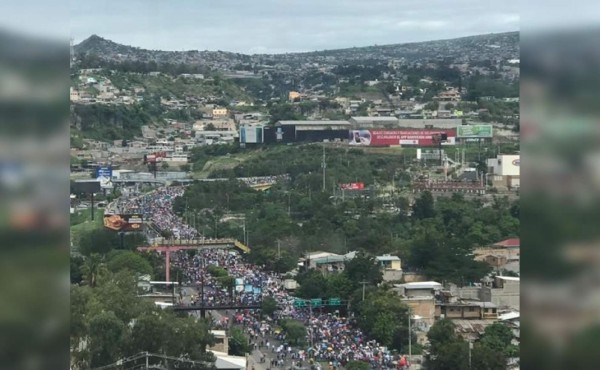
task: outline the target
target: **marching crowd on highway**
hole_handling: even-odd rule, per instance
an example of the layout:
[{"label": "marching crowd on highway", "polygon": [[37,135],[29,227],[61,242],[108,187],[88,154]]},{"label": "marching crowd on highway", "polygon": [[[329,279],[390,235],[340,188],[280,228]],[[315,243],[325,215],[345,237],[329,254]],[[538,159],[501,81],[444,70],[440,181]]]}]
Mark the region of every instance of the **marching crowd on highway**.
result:
[{"label": "marching crowd on highway", "polygon": [[[256,266],[244,262],[239,252],[222,249],[203,249],[193,256],[184,251],[172,255],[172,263],[184,272],[184,284],[198,287],[197,292],[203,292],[205,306],[210,307],[241,304],[246,305],[259,304],[264,297],[270,296],[277,300],[281,308],[275,315],[274,321],[263,321],[257,312],[250,310],[237,310],[225,321],[243,326],[256,349],[271,351],[274,360],[271,364],[271,368],[300,367],[310,364],[309,357],[318,362],[328,362],[333,370],[353,361],[369,362],[374,369],[394,368],[404,360],[395,358],[377,343],[369,340],[356,325],[352,317],[342,317],[337,313],[313,312],[306,308],[297,308],[293,306],[294,298],[287,293],[278,274],[266,272]],[[307,348],[297,349],[287,345],[285,333],[276,329],[273,323],[285,318],[291,318],[304,322],[307,328],[306,343],[310,344]],[[221,287],[218,280],[207,271],[206,266],[217,266],[226,270],[237,281],[233,291]],[[201,293],[190,302],[194,305],[201,304]],[[268,337],[282,344],[270,343]]]},{"label": "marching crowd on highway", "polygon": [[143,214],[144,219],[150,221],[162,231],[169,231],[175,239],[193,239],[198,237],[198,233],[196,230],[184,223],[182,219],[173,212],[173,202],[175,198],[183,195],[185,188],[182,186],[174,187],[162,187],[152,192],[137,197],[127,198],[119,202],[117,207],[122,214],[131,214],[139,213]]},{"label": "marching crowd on highway", "polygon": [[[372,369],[386,369],[391,368],[408,369],[406,358],[393,357],[391,353],[374,341],[368,339],[357,326],[353,317],[341,317],[338,310],[334,313],[314,312],[306,308],[294,308],[294,298],[284,288],[279,274],[267,272],[262,268],[245,262],[237,251],[216,248],[199,250],[193,254],[188,251],[171,252],[171,264],[184,273],[181,278],[183,285],[195,287],[198,294],[190,298],[191,304],[212,307],[240,305],[259,305],[264,297],[274,297],[280,308],[273,317],[264,322],[256,311],[244,309],[232,311],[228,308],[223,310],[232,315],[226,317],[226,322],[241,325],[251,339],[254,348],[269,353],[272,359],[270,368],[288,369],[312,367],[318,369],[318,362],[329,362],[329,370],[334,370],[352,361],[368,362]],[[192,238],[198,235],[197,231],[184,224],[182,220],[172,212],[172,203],[174,198],[183,194],[184,188],[169,186],[136,198],[131,198],[119,204],[120,209],[127,212],[142,212],[164,230],[169,230],[182,238]],[[295,319],[304,322],[307,329],[306,348],[293,348],[287,344],[285,333],[275,328],[278,320],[287,318]],[[209,273],[208,266],[216,266],[225,270],[235,283],[228,286],[223,286],[223,280]]]}]

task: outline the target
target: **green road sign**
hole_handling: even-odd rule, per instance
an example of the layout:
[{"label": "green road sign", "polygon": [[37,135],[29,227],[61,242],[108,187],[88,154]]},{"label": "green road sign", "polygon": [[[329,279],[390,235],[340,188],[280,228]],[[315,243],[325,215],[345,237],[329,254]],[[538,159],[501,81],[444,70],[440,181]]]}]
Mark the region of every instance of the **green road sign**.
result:
[{"label": "green road sign", "polygon": [[295,299],[294,303],[294,307],[305,307],[306,305],[306,301],[302,299]]},{"label": "green road sign", "polygon": [[313,307],[317,307],[322,305],[322,299],[320,298],[316,299],[311,299],[311,304]]},{"label": "green road sign", "polygon": [[338,298],[330,298],[329,301],[329,305],[333,306],[337,306],[341,305],[341,300]]}]

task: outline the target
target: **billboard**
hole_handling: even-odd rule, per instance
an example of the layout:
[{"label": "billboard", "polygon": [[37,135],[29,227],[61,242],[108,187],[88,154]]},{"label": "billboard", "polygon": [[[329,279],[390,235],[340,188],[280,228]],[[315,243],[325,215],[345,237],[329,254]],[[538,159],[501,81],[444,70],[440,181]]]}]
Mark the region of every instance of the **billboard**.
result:
[{"label": "billboard", "polygon": [[140,214],[104,214],[104,227],[116,231],[130,232],[131,231],[141,231],[143,228],[143,216]]},{"label": "billboard", "polygon": [[101,186],[100,182],[96,180],[91,180],[89,181],[85,180],[81,181],[77,181],[71,182],[71,192],[75,194],[89,194],[96,193],[100,192]]},{"label": "billboard", "polygon": [[155,153],[144,155],[144,163],[154,163],[159,161],[163,158],[166,158],[166,152],[155,152]]},{"label": "billboard", "polygon": [[349,137],[349,144],[359,146],[402,146],[406,145],[427,146],[437,146],[438,144],[434,139],[434,135],[447,135],[447,140],[441,145],[455,145],[456,130],[438,130],[432,129],[430,130],[351,130]]},{"label": "billboard", "polygon": [[240,130],[240,143],[245,143],[254,144],[263,143],[263,136],[262,127],[242,127]]},{"label": "billboard", "polygon": [[363,190],[365,187],[364,183],[360,182],[356,182],[354,183],[350,183],[340,184],[340,189],[347,190]]},{"label": "billboard", "polygon": [[112,177],[112,167],[108,166],[104,166],[106,167],[97,167],[96,170],[96,178],[102,177],[105,178],[111,179]]},{"label": "billboard", "polygon": [[461,125],[457,126],[456,135],[459,138],[493,138],[493,125]]}]

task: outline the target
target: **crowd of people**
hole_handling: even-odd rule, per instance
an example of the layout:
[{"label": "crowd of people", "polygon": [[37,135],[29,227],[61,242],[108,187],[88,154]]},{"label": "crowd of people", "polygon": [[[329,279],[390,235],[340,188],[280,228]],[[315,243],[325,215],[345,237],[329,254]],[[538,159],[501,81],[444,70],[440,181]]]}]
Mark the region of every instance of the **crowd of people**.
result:
[{"label": "crowd of people", "polygon": [[175,198],[183,195],[185,189],[182,185],[172,187],[162,187],[154,191],[136,197],[122,198],[116,206],[122,214],[142,214],[145,220],[150,220],[161,232],[168,232],[176,239],[193,239],[199,237],[198,232],[187,224],[178,216],[173,211],[173,202]]},{"label": "crowd of people", "polygon": [[[224,320],[218,323],[225,326],[233,324],[242,326],[252,342],[253,347],[271,355],[270,368],[276,369],[301,368],[323,362],[329,363],[329,370],[335,370],[352,361],[361,361],[369,363],[372,369],[407,368],[406,358],[398,358],[374,341],[367,338],[358,327],[351,314],[347,317],[340,316],[339,311],[329,312],[294,307],[294,298],[285,290],[280,274],[265,271],[263,267],[246,263],[238,251],[213,248],[195,252],[183,251],[171,253],[171,266],[178,268],[182,273],[181,280],[184,286],[193,287],[196,293],[187,300],[187,304],[213,307],[239,305],[252,306],[259,305],[265,297],[274,297],[279,307],[272,318],[265,319],[256,310],[244,309],[224,309]],[[173,199],[183,194],[184,187],[168,187],[140,196],[124,200],[117,205],[123,213],[142,213],[162,229],[171,231],[179,238],[194,238],[199,234],[172,212]],[[292,348],[284,331],[277,328],[277,323],[284,319],[293,319],[303,322],[307,330],[304,348]],[[222,277],[212,275],[209,266],[219,267],[226,271],[233,284],[225,286]]]},{"label": "crowd of people", "polygon": [[290,176],[287,174],[282,175],[269,176],[251,177],[241,177],[237,179],[249,186],[255,185],[272,184],[279,182],[288,181],[290,180]]},{"label": "crowd of people", "polygon": [[[200,293],[191,300],[189,304],[198,305],[202,303],[208,307],[217,307],[227,305],[257,305],[266,297],[273,297],[278,302],[279,308],[274,317],[266,320],[257,311],[246,309],[231,310],[224,323],[242,326],[256,348],[271,353],[274,360],[270,365],[274,368],[305,365],[309,365],[308,359],[318,362],[329,362],[332,369],[337,369],[352,361],[361,361],[369,363],[373,369],[396,368],[400,360],[376,342],[367,338],[358,327],[352,317],[343,317],[337,312],[320,312],[306,308],[297,308],[293,306],[294,298],[283,287],[281,278],[276,273],[266,272],[259,267],[245,262],[237,251],[221,249],[204,249],[192,256],[184,251],[171,255],[172,263],[184,272],[183,285],[194,286],[198,292],[203,291],[204,302]],[[289,346],[285,332],[276,328],[276,323],[283,319],[293,319],[303,322],[308,331],[305,339],[306,347],[296,348]],[[233,290],[220,286],[219,279],[209,273],[208,266],[217,266],[222,268],[239,283]],[[242,289],[251,285],[251,290]]]}]

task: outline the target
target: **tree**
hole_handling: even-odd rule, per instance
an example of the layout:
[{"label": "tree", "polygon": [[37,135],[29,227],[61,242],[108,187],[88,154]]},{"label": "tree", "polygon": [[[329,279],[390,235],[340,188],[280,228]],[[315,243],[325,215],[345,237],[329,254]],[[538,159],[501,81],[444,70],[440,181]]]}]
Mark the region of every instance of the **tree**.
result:
[{"label": "tree", "polygon": [[240,328],[234,327],[229,331],[229,354],[236,356],[243,356],[251,352],[251,348],[250,346],[248,337],[246,337]]},{"label": "tree", "polygon": [[510,328],[504,324],[499,322],[496,322],[486,328],[479,342],[481,345],[490,349],[494,352],[503,354],[506,357],[516,357],[516,347],[511,343],[514,336]]},{"label": "tree", "polygon": [[114,248],[114,241],[111,239],[114,239],[114,233],[104,229],[95,229],[88,232],[82,234],[79,239],[79,248],[82,255],[87,256],[94,254],[98,254],[103,255],[107,254],[110,250]]},{"label": "tree", "polygon": [[164,342],[169,335],[170,329],[170,323],[161,316],[163,315],[156,313],[147,313],[135,319],[136,320],[131,331],[130,344],[129,342],[130,353],[148,352],[153,353],[162,353],[166,350]]},{"label": "tree", "polygon": [[339,274],[332,274],[327,277],[328,292],[327,296],[331,298],[340,298],[345,300],[350,297],[354,289],[352,281],[348,279],[347,274],[341,273]]},{"label": "tree", "polygon": [[507,362],[506,355],[502,351],[498,352],[489,347],[480,343],[476,343],[472,351],[471,369],[478,370],[503,370],[507,369]]},{"label": "tree", "polygon": [[420,219],[431,218],[435,216],[434,202],[433,195],[428,191],[424,191],[421,195],[415,202],[413,209],[413,218]]},{"label": "tree", "polygon": [[71,284],[79,284],[82,282],[83,276],[82,271],[81,269],[84,262],[84,258],[80,256],[71,256],[70,261],[70,280]]},{"label": "tree", "polygon": [[112,253],[108,260],[107,266],[109,270],[113,272],[117,272],[121,270],[128,270],[142,275],[146,274],[151,275],[153,270],[149,262],[143,257],[139,254],[131,251],[114,251],[117,253]]},{"label": "tree", "polygon": [[270,297],[265,297],[267,298],[264,298],[261,304],[261,309],[262,313],[268,316],[271,316],[277,310],[278,306],[277,302],[274,298]]},{"label": "tree", "polygon": [[357,288],[361,282],[365,281],[372,285],[378,285],[383,279],[383,275],[379,267],[376,262],[374,257],[369,256],[362,252],[358,252],[353,259],[347,262],[344,271],[344,275],[351,281],[355,288]]},{"label": "tree", "polygon": [[408,342],[408,307],[402,303],[400,297],[394,292],[380,288],[367,293],[365,300],[355,305],[357,309],[357,319],[359,327],[366,333],[383,345],[400,350],[406,346]]},{"label": "tree", "polygon": [[206,131],[215,131],[216,129],[216,128],[213,123],[208,123],[205,128]]},{"label": "tree", "polygon": [[70,304],[71,308],[70,313],[70,336],[71,342],[70,344],[71,352],[74,362],[84,368],[89,364],[89,352],[84,349],[80,350],[80,345],[82,340],[87,337],[89,330],[89,323],[87,317],[89,307],[89,303],[92,297],[92,293],[89,287],[84,287],[75,285],[71,285],[70,294]]},{"label": "tree", "polygon": [[433,101],[428,103],[423,107],[424,110],[437,111],[439,107],[439,103],[437,101]]},{"label": "tree", "polygon": [[450,319],[441,319],[434,323],[427,335],[429,342],[429,350],[425,357],[425,368],[433,370],[444,370],[449,369],[468,370],[468,358],[469,344],[463,338],[456,334],[454,325]]},{"label": "tree", "polygon": [[170,166],[168,162],[164,161],[162,161],[161,164],[161,169],[163,170],[167,170]]},{"label": "tree", "polygon": [[188,164],[183,164],[185,165],[180,165],[179,167],[181,171],[186,172],[190,172],[191,168],[192,167]]},{"label": "tree", "polygon": [[306,334],[306,328],[302,322],[295,320],[284,320],[281,325],[286,334],[286,338],[289,343],[293,345],[301,345],[304,341]]},{"label": "tree", "polygon": [[97,254],[93,254],[86,258],[81,268],[81,272],[83,276],[83,281],[88,285],[93,288],[96,286],[99,276],[105,272],[106,268],[103,257]]},{"label": "tree", "polygon": [[121,358],[126,332],[125,324],[111,311],[100,313],[92,318],[89,325],[90,329],[89,336],[90,340],[89,345],[91,349],[91,367],[98,367],[110,364]]},{"label": "tree", "polygon": [[306,272],[297,276],[297,280],[300,285],[296,292],[296,295],[301,298],[309,299],[314,298],[325,298],[328,292],[327,281],[321,272],[316,270],[310,270]]}]

